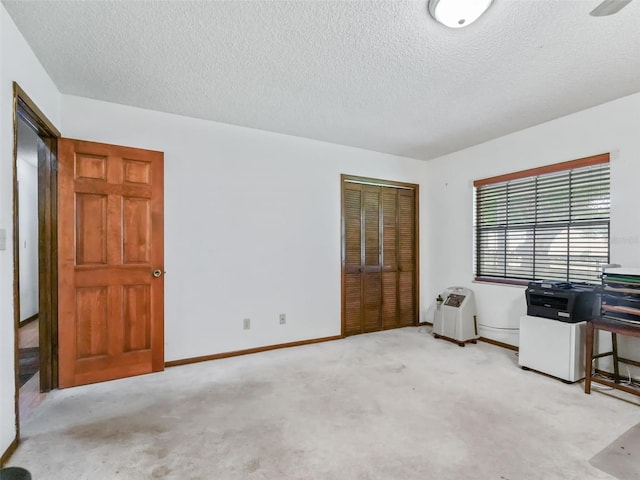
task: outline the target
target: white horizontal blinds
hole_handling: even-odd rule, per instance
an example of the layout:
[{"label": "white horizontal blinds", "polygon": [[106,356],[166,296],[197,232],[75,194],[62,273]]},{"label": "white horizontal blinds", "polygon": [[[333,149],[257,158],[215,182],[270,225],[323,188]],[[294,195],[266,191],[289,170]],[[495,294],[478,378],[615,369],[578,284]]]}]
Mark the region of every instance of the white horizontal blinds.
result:
[{"label": "white horizontal blinds", "polygon": [[565,170],[552,167],[531,171],[543,173],[531,175],[514,174],[476,182],[476,276],[521,281],[537,279],[598,283],[601,265],[609,263],[609,223],[610,187],[608,154],[559,165],[571,167]]}]

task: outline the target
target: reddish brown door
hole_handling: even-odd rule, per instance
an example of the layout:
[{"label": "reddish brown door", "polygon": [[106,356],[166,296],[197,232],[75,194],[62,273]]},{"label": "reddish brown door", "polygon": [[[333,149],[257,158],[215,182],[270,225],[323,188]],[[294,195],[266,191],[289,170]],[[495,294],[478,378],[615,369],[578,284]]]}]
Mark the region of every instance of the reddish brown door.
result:
[{"label": "reddish brown door", "polygon": [[164,370],[163,193],[163,154],[159,152],[60,138],[58,150],[59,354],[59,387],[65,387],[102,381]]}]

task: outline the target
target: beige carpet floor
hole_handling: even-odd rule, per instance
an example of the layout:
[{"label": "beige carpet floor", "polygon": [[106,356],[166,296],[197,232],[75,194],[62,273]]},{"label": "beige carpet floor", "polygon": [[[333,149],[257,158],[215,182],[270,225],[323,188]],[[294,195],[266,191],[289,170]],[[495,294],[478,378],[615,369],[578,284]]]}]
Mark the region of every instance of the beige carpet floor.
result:
[{"label": "beige carpet floor", "polygon": [[336,341],[171,368],[162,373],[53,392],[22,427],[23,442],[8,464],[26,467],[36,480],[127,479],[401,479],[582,480],[615,478],[589,463],[591,458],[640,421],[640,405],[636,397],[615,398],[598,392],[585,396],[581,384],[568,385],[543,375],[519,369],[514,352],[483,343],[461,347],[431,337],[424,326],[358,336]]},{"label": "beige carpet floor", "polygon": [[637,424],[622,435],[591,459],[590,463],[596,467],[612,475],[619,480],[636,480],[640,479],[640,424]]}]

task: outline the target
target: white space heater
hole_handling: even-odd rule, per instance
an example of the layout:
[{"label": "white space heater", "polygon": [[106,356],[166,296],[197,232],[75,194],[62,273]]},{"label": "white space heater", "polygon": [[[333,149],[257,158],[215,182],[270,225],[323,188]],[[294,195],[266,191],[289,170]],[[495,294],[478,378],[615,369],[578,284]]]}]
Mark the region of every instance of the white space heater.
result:
[{"label": "white space heater", "polygon": [[463,347],[468,342],[475,343],[479,337],[477,325],[475,300],[473,292],[469,289],[462,287],[448,287],[436,300],[436,310],[434,318],[433,331],[434,338],[443,338],[454,342]]}]

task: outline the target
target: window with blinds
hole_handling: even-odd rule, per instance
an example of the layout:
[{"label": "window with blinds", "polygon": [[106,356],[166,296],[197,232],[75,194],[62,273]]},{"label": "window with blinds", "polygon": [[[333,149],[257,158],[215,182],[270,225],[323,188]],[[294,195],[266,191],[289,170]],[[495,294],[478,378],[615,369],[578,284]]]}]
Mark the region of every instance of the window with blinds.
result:
[{"label": "window with blinds", "polygon": [[531,280],[557,280],[575,282],[600,283],[601,265],[609,264],[610,188],[609,153],[573,161],[476,181],[475,212],[475,271],[477,280],[525,282]]}]

